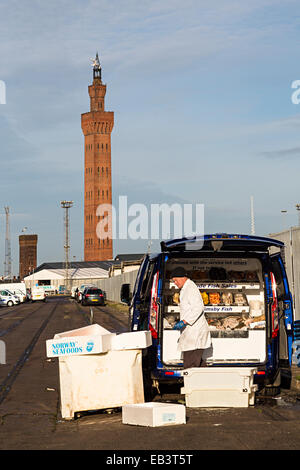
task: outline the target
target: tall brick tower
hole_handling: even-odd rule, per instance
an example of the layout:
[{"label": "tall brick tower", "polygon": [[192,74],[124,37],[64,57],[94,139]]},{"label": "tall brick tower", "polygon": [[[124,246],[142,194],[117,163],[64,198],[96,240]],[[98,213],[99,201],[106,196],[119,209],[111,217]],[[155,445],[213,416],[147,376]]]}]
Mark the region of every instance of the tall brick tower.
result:
[{"label": "tall brick tower", "polygon": [[22,279],[30,274],[37,266],[37,247],[38,235],[35,234],[31,235],[19,235],[19,273],[20,279]]},{"label": "tall brick tower", "polygon": [[[102,215],[97,214],[97,209],[104,204],[111,207],[112,201],[111,166],[111,134],[114,123],[114,113],[105,111],[105,103],[106,85],[102,83],[101,74],[101,68],[97,52],[93,65],[93,83],[88,88],[90,99],[90,111],[81,115],[81,126],[85,139],[84,196],[84,261],[92,261],[112,259],[113,253],[112,237],[107,235],[107,233],[112,233],[111,220],[111,213],[108,208]],[[106,234],[97,234],[96,230],[104,216],[109,221],[105,228]]]}]

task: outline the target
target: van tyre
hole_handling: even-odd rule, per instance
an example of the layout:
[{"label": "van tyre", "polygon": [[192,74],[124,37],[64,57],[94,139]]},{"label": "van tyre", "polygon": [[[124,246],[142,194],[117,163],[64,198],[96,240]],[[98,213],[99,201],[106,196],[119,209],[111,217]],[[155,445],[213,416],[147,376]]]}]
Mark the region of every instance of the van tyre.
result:
[{"label": "van tyre", "polygon": [[10,307],[14,306],[13,305],[13,303],[11,300],[7,302],[7,306]]}]

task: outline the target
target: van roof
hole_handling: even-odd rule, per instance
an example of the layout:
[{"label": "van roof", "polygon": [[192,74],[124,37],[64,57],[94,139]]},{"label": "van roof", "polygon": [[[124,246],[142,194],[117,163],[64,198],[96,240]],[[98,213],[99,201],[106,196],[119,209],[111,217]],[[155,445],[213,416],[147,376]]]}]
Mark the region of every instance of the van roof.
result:
[{"label": "van roof", "polygon": [[180,239],[176,239],[164,241],[161,242],[161,252],[192,250],[199,250],[212,251],[216,250],[227,251],[266,251],[271,247],[283,248],[284,243],[278,240],[264,237],[260,237],[252,235],[236,234],[217,233],[213,234],[202,235],[191,237],[185,237]]}]

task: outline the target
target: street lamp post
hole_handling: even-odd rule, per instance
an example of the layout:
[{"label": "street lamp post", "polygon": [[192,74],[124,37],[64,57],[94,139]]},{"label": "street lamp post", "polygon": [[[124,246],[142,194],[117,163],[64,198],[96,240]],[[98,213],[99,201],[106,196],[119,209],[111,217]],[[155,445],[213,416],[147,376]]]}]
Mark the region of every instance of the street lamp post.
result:
[{"label": "street lamp post", "polygon": [[73,205],[73,201],[69,201],[63,200],[65,201],[61,201],[61,206],[64,210],[64,216],[65,238],[65,242],[64,246],[65,254],[65,287],[67,292],[69,292],[69,286],[70,282],[69,277],[69,251],[70,247],[69,240],[69,210]]}]

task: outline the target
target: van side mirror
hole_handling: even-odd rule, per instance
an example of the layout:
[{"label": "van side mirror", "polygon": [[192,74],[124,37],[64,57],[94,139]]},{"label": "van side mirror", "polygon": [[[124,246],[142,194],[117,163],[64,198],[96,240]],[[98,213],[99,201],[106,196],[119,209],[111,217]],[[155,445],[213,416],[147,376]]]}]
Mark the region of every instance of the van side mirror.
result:
[{"label": "van side mirror", "polygon": [[130,305],[132,294],[131,296],[130,289],[130,284],[126,283],[127,284],[122,284],[120,292],[120,298],[121,302],[125,303],[128,305]]}]

